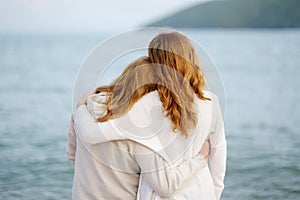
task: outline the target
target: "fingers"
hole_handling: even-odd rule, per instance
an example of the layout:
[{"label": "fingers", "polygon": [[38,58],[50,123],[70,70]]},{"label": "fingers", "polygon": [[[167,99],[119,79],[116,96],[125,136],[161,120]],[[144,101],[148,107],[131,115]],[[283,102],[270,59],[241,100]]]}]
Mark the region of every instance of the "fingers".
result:
[{"label": "fingers", "polygon": [[198,152],[206,158],[209,154],[210,152],[210,144],[209,140],[206,140],[202,146],[200,152]]},{"label": "fingers", "polygon": [[78,101],[77,106],[77,108],[82,105],[86,104],[87,100],[89,95],[94,94],[95,91],[91,91],[86,93],[82,96],[81,97]]},{"label": "fingers", "polygon": [[207,139],[205,143],[207,143],[209,150],[210,152],[211,146],[210,141]]}]

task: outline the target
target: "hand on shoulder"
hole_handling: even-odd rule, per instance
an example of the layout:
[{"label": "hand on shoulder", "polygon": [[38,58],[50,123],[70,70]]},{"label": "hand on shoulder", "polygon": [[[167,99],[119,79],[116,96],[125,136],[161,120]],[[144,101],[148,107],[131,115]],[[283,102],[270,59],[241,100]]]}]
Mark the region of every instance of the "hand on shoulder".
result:
[{"label": "hand on shoulder", "polygon": [[206,140],[202,146],[200,151],[198,152],[205,158],[209,155],[210,151],[210,141],[208,140]]},{"label": "hand on shoulder", "polygon": [[80,107],[82,105],[86,105],[87,101],[89,95],[91,95],[95,93],[95,91],[91,91],[86,93],[82,96],[81,96],[77,103],[77,104],[76,108]]}]

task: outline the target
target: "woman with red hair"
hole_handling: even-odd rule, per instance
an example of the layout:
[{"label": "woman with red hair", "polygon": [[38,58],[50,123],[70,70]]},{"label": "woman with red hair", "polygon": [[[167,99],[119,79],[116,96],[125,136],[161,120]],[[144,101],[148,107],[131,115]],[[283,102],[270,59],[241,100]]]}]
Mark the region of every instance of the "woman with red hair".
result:
[{"label": "woman with red hair", "polygon": [[[111,85],[98,87],[93,93],[79,101],[78,108],[74,114],[75,122],[71,126],[67,151],[69,159],[75,162],[75,171],[73,187],[73,199],[84,199],[89,195],[96,199],[119,199],[117,194],[121,194],[122,199],[160,199],[164,198],[175,199],[220,199],[224,184],[226,165],[226,142],[223,121],[218,99],[214,94],[205,90],[205,80],[194,48],[187,37],[177,32],[170,32],[157,35],[150,43],[148,49],[148,56],[142,57],[131,63],[117,79]],[[210,144],[209,167],[199,152],[207,139]],[[122,171],[112,173],[103,168],[100,164],[112,169],[118,169]],[[129,187],[127,194],[117,187],[121,184],[120,188]],[[115,186],[116,192],[111,191],[108,185]],[[107,154],[111,154],[108,159]],[[120,181],[117,185],[116,180]]]}]

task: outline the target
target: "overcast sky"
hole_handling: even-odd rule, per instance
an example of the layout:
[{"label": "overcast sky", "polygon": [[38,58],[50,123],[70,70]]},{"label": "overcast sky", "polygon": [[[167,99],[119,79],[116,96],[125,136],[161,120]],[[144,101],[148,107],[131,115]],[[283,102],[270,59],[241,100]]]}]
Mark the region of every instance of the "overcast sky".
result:
[{"label": "overcast sky", "polygon": [[165,16],[174,12],[193,5],[197,3],[208,1],[209,0],[0,0],[0,32],[66,32],[73,31],[88,32],[114,30],[123,30],[137,27]]}]

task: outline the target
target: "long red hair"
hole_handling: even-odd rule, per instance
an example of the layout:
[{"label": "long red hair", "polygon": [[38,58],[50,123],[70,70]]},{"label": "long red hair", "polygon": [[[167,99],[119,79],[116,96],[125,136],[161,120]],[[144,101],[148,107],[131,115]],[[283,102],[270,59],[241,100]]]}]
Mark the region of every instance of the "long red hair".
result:
[{"label": "long red hair", "polygon": [[197,121],[197,117],[193,106],[195,94],[199,98],[203,100],[211,100],[204,96],[205,82],[203,73],[199,67],[199,62],[194,48],[188,38],[182,34],[177,32],[169,32],[157,35],[150,43],[148,47],[148,56],[142,57],[129,64],[120,76],[114,81],[110,85],[98,87],[95,93],[108,92],[108,100],[106,105],[107,115],[97,119],[98,122],[102,122],[119,117],[127,113],[137,101],[147,93],[157,90],[164,111],[166,115],[172,122],[172,131],[179,130],[184,137],[188,137],[188,131],[196,125]]}]

